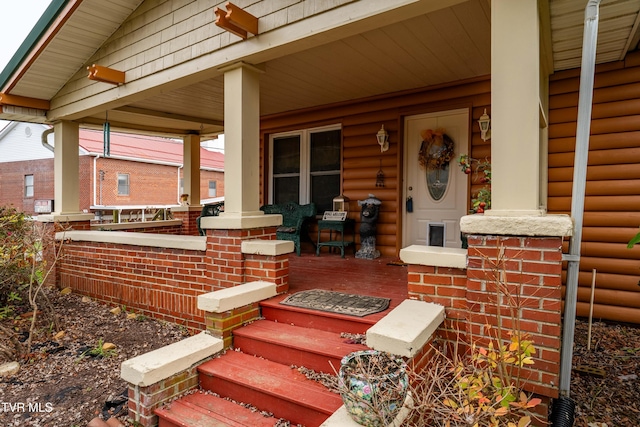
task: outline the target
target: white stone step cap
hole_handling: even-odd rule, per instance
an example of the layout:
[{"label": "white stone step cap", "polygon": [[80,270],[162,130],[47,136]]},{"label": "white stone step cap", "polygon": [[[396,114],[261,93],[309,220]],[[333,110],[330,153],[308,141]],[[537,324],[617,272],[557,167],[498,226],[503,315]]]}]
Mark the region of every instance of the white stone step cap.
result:
[{"label": "white stone step cap", "polygon": [[252,254],[270,256],[274,256],[292,253],[295,249],[294,241],[278,240],[252,239],[254,240],[246,240],[241,243],[241,252],[244,254]]},{"label": "white stone step cap", "polygon": [[214,313],[221,313],[273,297],[277,294],[276,287],[274,283],[263,281],[256,281],[254,282],[249,282],[236,286],[204,294],[198,296],[198,309]]},{"label": "white stone step cap", "polygon": [[366,333],[366,345],[374,349],[387,352],[392,354],[410,358],[417,354],[430,339],[435,331],[445,319],[445,312],[444,307],[438,304],[406,299],[373,326]]},{"label": "white stone step cap", "polygon": [[204,332],[198,334],[125,361],[121,366],[121,378],[131,384],[142,386],[147,386],[159,382],[189,368],[195,364],[223,350],[224,345],[222,340]]},{"label": "white stone step cap", "polygon": [[[343,405],[319,427],[363,427],[354,421],[349,415],[344,405]],[[413,400],[409,391],[406,398],[403,406],[396,418],[386,427],[402,427],[404,421],[408,416],[413,405]]]}]

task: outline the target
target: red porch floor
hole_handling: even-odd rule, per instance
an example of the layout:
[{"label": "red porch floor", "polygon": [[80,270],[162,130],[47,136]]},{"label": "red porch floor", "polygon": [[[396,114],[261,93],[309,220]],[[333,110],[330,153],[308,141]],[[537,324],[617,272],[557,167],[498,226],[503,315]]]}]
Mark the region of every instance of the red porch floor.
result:
[{"label": "red porch floor", "polygon": [[322,289],[348,293],[390,298],[390,306],[388,310],[380,314],[381,316],[398,305],[407,298],[407,267],[403,265],[397,265],[398,258],[381,257],[374,260],[356,259],[351,250],[342,259],[339,253],[328,253],[324,251],[317,258],[311,248],[307,249],[303,246],[303,251],[300,258],[294,253],[289,256],[290,267],[289,276],[289,293],[312,289]]}]

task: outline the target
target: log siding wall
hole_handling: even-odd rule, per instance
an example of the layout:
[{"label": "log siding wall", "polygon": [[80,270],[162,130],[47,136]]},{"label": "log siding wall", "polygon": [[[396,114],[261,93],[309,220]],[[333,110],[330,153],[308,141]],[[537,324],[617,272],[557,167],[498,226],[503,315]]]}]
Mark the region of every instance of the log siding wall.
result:
[{"label": "log siding wall", "polygon": [[[577,311],[580,316],[588,316],[592,270],[596,270],[596,281],[594,317],[636,323],[640,317],[640,246],[628,250],[625,245],[637,233],[640,220],[640,52],[635,51],[623,61],[597,66],[595,79],[591,129],[580,267]],[[556,73],[550,80],[549,145],[549,171],[548,204],[549,213],[570,213],[579,84],[579,69]],[[569,245],[565,242],[565,253]]]},{"label": "log siding wall", "polygon": [[[377,247],[384,256],[396,256],[401,248],[405,246],[402,241],[403,189],[403,120],[405,116],[461,108],[470,108],[471,131],[471,157],[482,159],[490,157],[490,141],[482,141],[476,122],[486,108],[490,115],[490,80],[488,76],[480,78],[408,92],[390,94],[373,98],[325,106],[317,108],[264,117],[261,123],[262,145],[261,154],[263,171],[262,176],[262,202],[266,201],[268,168],[268,143],[270,134],[340,123],[342,127],[342,193],[350,199],[350,217],[359,222],[360,209],[356,201],[366,199],[371,192],[382,201],[377,232]],[[390,146],[388,151],[381,153],[375,135],[383,124],[389,135]],[[377,171],[382,167],[386,185],[382,188],[375,186]],[[472,194],[476,193],[483,186],[470,174]],[[467,148],[457,155],[469,152]],[[455,164],[454,174],[459,170]],[[355,237],[359,247],[359,236]],[[463,147],[470,143],[461,142]]]}]

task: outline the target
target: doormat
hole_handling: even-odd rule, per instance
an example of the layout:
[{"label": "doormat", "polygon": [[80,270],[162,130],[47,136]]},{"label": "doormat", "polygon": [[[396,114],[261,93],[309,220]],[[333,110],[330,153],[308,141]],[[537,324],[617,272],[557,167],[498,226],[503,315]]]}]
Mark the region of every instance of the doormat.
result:
[{"label": "doormat", "polygon": [[286,305],[340,314],[362,317],[385,310],[389,307],[390,299],[377,297],[348,294],[339,292],[322,290],[308,290],[295,293],[289,296],[279,303]]}]

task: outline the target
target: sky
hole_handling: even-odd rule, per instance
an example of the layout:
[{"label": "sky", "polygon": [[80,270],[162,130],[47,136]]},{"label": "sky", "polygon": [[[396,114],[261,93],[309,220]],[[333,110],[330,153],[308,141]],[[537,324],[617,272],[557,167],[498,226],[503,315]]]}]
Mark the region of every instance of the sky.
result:
[{"label": "sky", "polygon": [[[1,0],[1,6],[3,22],[0,26],[0,68],[2,71],[32,29],[47,7],[51,2],[51,0]],[[6,125],[6,121],[0,121],[0,130]]]}]

